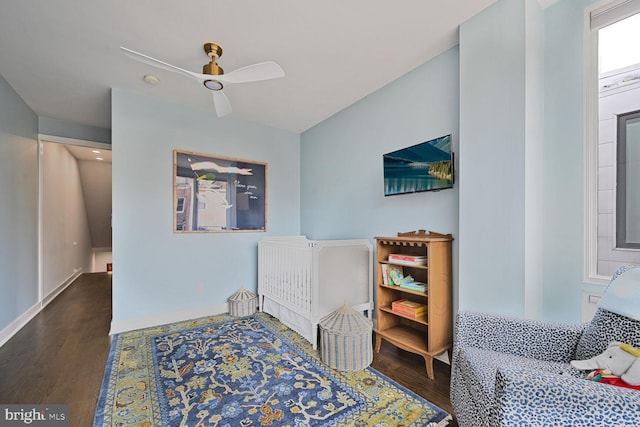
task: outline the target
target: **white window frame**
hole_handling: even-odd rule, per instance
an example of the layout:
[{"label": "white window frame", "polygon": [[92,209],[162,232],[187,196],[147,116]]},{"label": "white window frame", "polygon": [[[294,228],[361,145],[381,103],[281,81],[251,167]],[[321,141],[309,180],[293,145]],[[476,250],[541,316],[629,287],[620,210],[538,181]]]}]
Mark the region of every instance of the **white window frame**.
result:
[{"label": "white window frame", "polygon": [[593,29],[591,25],[592,15],[606,18],[608,12],[615,12],[617,21],[633,15],[639,11],[635,9],[637,0],[601,0],[586,8],[584,14],[583,54],[584,58],[584,111],[585,137],[584,164],[584,229],[583,282],[606,285],[610,277],[597,274],[597,223],[598,211],[597,207],[598,185],[599,100],[598,51],[598,30],[607,25],[606,20]]}]

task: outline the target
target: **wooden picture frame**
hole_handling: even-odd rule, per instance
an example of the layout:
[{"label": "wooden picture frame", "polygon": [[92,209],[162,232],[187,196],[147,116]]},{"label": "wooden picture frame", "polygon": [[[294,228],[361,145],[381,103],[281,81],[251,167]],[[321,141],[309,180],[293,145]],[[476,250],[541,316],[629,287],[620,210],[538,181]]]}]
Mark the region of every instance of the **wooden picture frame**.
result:
[{"label": "wooden picture frame", "polygon": [[267,228],[267,163],[179,150],[174,150],[174,171],[173,176],[174,196],[173,200],[174,218],[174,233],[215,232],[265,232]]}]

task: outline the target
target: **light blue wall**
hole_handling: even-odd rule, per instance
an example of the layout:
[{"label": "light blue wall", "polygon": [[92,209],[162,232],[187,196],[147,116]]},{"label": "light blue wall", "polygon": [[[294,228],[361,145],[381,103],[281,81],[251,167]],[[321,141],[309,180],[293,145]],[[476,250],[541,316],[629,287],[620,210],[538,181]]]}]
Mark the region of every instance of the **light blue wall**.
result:
[{"label": "light blue wall", "polygon": [[460,26],[460,281],[459,296],[461,309],[524,316],[525,306],[524,280],[525,266],[525,93],[526,71],[525,52],[525,0],[498,1]]},{"label": "light blue wall", "polygon": [[545,10],[545,63],[544,204],[544,317],[551,320],[564,321],[580,320],[581,291],[592,287],[582,281],[584,233],[584,108],[584,78],[583,39],[584,9],[595,1],[589,0],[564,0]]},{"label": "light blue wall", "polygon": [[[458,148],[458,80],[458,47],[447,51],[381,89],[303,133],[301,137],[301,232],[314,239],[367,238],[371,239],[376,236],[395,236],[397,232],[424,229],[453,234],[456,240],[458,236],[458,186],[442,191],[384,197],[382,154],[445,135],[453,133],[453,150]],[[454,243],[454,282],[457,268],[457,239]]]},{"label": "light blue wall", "polygon": [[0,332],[38,302],[38,183],[37,138],[38,126],[37,117],[34,113],[0,75],[0,272]]},{"label": "light blue wall", "polygon": [[543,233],[544,229],[543,216],[543,202],[544,198],[543,189],[544,171],[543,167],[544,127],[544,11],[538,2],[525,1],[525,44],[527,52],[525,60],[525,182],[525,234],[524,295],[525,301],[524,314],[526,318],[537,319],[542,319],[543,291],[543,275],[541,267],[544,250]]},{"label": "light blue wall", "polygon": [[[539,27],[540,13],[522,0],[501,0],[462,25],[460,32],[461,79],[460,146],[460,308],[542,318],[551,321],[581,321],[581,290],[593,288],[582,281],[583,261],[584,126],[583,117],[583,39],[584,9],[592,0],[563,0],[543,11],[543,29]],[[536,77],[542,63],[545,70],[541,78]],[[535,185],[536,175],[542,188],[541,195]],[[541,173],[534,168],[542,161]],[[541,129],[543,146],[539,147]],[[536,264],[540,269],[540,274],[535,273]]]},{"label": "light blue wall", "polygon": [[527,54],[525,58],[525,218],[525,259],[524,296],[525,300],[524,317],[536,319],[542,319],[543,291],[543,257],[544,251],[543,230],[543,188],[544,172],[543,168],[544,124],[544,12],[538,2],[526,1],[525,10],[525,46]]},{"label": "light blue wall", "polygon": [[113,214],[113,321],[119,321],[157,316],[164,313],[179,312],[226,303],[228,297],[242,286],[255,291],[257,284],[257,243],[266,233],[207,233],[173,234],[173,150],[177,149],[264,162],[268,164],[268,235],[298,234],[300,227],[300,162],[299,135],[227,117],[218,120],[212,112],[197,111],[155,101],[114,89],[112,96]]}]

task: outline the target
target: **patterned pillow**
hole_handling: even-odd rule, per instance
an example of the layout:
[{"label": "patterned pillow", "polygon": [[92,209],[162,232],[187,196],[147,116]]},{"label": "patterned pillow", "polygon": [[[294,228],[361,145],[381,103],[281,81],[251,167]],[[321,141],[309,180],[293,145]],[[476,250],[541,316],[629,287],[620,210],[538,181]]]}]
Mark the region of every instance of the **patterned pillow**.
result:
[{"label": "patterned pillow", "polygon": [[586,327],[578,343],[576,350],[575,360],[584,360],[595,356],[603,352],[611,341],[625,342],[636,347],[640,347],[640,321],[635,320],[609,311],[601,308],[598,308],[592,320]]}]

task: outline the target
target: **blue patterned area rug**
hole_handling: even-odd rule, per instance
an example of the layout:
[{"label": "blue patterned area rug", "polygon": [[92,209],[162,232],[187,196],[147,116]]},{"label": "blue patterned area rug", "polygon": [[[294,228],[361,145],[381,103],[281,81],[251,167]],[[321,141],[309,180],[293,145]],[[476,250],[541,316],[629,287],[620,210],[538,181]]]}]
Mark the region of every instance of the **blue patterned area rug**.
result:
[{"label": "blue patterned area rug", "polygon": [[342,372],[331,369],[320,360],[319,353],[305,340],[272,317],[260,312],[254,316],[238,319],[226,315],[200,319],[120,334],[114,337],[96,411],[94,426],[187,426],[192,427],[327,426],[446,426],[451,418],[449,414],[371,368],[362,371]]}]

